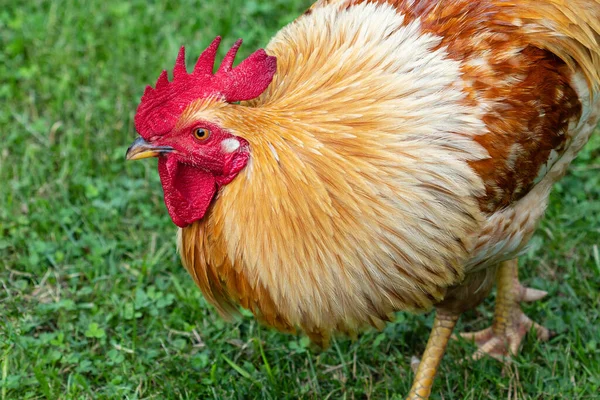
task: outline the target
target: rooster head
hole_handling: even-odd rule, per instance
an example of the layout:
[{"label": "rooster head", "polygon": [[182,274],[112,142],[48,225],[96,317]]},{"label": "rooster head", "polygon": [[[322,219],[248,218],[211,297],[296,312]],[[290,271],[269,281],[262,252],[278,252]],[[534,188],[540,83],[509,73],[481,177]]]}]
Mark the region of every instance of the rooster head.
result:
[{"label": "rooster head", "polygon": [[242,40],[238,40],[226,55],[217,72],[213,73],[215,58],[221,40],[218,36],[200,56],[192,72],[188,74],[185,63],[185,48],[180,49],[173,72],[173,80],[169,81],[167,71],[161,73],[154,88],[147,86],[135,115],[135,127],[140,136],[127,151],[126,159],[133,160],[158,156],[158,169],[164,193],[165,204],[174,223],[181,228],[203,218],[219,188],[231,182],[246,165],[250,155],[248,142],[214,123],[197,118],[193,112],[194,106],[203,101],[210,101],[225,104],[254,99],[262,94],[270,84],[276,71],[276,59],[260,49],[233,69],[233,63]]}]

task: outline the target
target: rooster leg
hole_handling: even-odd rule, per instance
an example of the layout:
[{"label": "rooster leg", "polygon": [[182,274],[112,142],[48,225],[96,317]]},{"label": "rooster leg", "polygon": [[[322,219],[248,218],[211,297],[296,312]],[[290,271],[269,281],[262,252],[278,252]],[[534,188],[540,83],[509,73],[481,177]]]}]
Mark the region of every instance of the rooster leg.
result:
[{"label": "rooster leg", "polygon": [[421,400],[428,399],[432,388],[433,383],[437,370],[445,351],[448,342],[452,334],[453,329],[460,315],[438,310],[435,319],[433,327],[422,358],[419,364],[413,383],[411,390],[406,400]]},{"label": "rooster leg", "polygon": [[520,307],[519,302],[532,302],[542,298],[548,293],[543,291],[524,287],[518,282],[518,267],[516,259],[501,264],[496,274],[497,286],[497,296],[493,323],[491,327],[478,332],[468,333],[461,333],[462,338],[475,341],[479,349],[472,357],[477,360],[487,354],[502,361],[506,360],[507,356],[517,354],[523,338],[528,331],[534,328],[539,339],[546,342],[550,337],[550,330],[534,322],[524,314]]}]

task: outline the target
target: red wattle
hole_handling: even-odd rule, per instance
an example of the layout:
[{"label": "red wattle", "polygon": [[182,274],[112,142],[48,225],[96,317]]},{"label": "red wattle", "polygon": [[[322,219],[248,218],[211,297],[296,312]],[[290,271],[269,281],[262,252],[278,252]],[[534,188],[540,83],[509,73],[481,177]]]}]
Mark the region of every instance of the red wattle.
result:
[{"label": "red wattle", "polygon": [[164,200],[169,213],[174,223],[181,228],[188,226],[195,221],[203,218],[217,190],[217,183],[215,178],[210,172],[178,162],[174,157],[159,157],[158,168],[160,177],[164,193]]}]

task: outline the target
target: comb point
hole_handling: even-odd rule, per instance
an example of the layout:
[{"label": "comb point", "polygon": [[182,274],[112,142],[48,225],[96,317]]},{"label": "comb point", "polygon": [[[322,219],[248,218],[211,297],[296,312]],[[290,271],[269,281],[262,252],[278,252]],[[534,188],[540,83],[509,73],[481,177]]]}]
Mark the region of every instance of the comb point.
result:
[{"label": "comb point", "polygon": [[159,76],[155,86],[156,90],[159,90],[168,87],[169,83],[168,76],[168,72],[164,69]]},{"label": "comb point", "polygon": [[193,74],[212,74],[214,66],[217,51],[219,47],[221,40],[221,36],[217,36],[205,51],[200,55],[194,68]]},{"label": "comb point", "polygon": [[185,74],[187,74],[187,71],[185,61],[185,47],[181,45],[175,64],[173,71],[173,75],[175,79]]},{"label": "comb point", "polygon": [[243,39],[238,39],[230,49],[224,58],[217,73],[218,74],[226,73],[232,70],[234,61],[238,51],[243,42]]},{"label": "comb point", "polygon": [[142,99],[151,96],[154,91],[154,89],[149,85],[147,85],[145,89],[143,94]]}]

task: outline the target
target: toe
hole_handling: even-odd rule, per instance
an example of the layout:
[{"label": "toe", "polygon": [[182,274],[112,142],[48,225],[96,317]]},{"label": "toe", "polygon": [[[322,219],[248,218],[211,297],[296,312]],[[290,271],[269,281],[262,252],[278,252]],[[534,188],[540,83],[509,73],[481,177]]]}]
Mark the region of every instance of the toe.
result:
[{"label": "toe", "polygon": [[461,332],[460,335],[463,339],[470,341],[476,342],[478,344],[489,341],[493,337],[494,333],[491,327],[480,331],[474,332]]},{"label": "toe", "polygon": [[548,341],[553,335],[553,333],[547,328],[537,323],[533,322],[533,327],[536,332],[537,338],[542,341]]},{"label": "toe", "polygon": [[478,350],[475,353],[472,358],[475,360],[479,360],[485,356],[490,356],[496,359],[501,360],[506,356],[505,351],[505,339],[500,336],[495,336],[486,342],[480,345]]},{"label": "toe", "polygon": [[508,351],[510,355],[514,356],[518,354],[522,341],[524,337],[517,329],[512,329],[507,332]]}]

